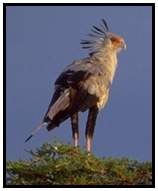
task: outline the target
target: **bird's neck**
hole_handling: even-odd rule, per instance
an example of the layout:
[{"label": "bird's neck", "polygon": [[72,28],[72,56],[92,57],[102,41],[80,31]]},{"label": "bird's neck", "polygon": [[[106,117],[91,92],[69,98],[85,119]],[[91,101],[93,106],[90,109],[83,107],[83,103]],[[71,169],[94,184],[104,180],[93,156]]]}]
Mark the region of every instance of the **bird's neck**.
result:
[{"label": "bird's neck", "polygon": [[92,57],[94,59],[101,64],[105,65],[104,66],[103,69],[104,67],[104,72],[106,77],[107,79],[107,76],[111,83],[112,83],[115,73],[117,65],[117,52],[116,52],[112,50],[107,49],[103,49],[93,54]]}]

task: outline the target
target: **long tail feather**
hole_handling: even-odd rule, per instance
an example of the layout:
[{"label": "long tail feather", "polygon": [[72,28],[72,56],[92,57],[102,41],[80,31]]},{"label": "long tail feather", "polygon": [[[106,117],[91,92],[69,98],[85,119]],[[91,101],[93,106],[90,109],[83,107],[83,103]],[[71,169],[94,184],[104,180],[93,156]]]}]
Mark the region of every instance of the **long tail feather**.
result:
[{"label": "long tail feather", "polygon": [[[39,130],[50,125],[55,115],[59,112],[64,110],[68,107],[70,103],[69,94],[69,90],[65,90],[61,96],[57,99],[55,103],[52,104],[54,105],[50,105],[50,106],[46,115],[45,114],[44,122],[42,123],[32,131],[31,135],[25,140],[25,142],[29,141]],[[48,121],[46,120],[48,117]]]},{"label": "long tail feather", "polygon": [[44,122],[41,124],[33,130],[31,134],[25,141],[26,142],[28,142],[39,130],[45,127],[49,124],[48,122]]}]

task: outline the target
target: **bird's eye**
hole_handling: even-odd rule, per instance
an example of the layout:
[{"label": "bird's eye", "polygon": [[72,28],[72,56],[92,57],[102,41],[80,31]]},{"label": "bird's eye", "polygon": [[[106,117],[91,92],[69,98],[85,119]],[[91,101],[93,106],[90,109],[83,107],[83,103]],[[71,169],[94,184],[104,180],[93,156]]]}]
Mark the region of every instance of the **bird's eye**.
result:
[{"label": "bird's eye", "polygon": [[110,38],[110,39],[112,43],[119,43],[120,42],[119,38],[113,37]]},{"label": "bird's eye", "polygon": [[122,39],[118,37],[111,37],[110,39],[112,43],[112,45],[116,48],[120,47],[122,43]]}]

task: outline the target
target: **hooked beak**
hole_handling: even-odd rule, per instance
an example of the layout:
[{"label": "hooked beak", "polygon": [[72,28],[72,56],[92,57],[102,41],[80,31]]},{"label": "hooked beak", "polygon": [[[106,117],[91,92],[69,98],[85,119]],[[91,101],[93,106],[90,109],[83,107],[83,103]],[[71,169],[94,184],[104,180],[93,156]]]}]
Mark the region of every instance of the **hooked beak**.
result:
[{"label": "hooked beak", "polygon": [[125,42],[124,42],[122,47],[123,47],[124,50],[128,49],[127,48],[127,46]]}]

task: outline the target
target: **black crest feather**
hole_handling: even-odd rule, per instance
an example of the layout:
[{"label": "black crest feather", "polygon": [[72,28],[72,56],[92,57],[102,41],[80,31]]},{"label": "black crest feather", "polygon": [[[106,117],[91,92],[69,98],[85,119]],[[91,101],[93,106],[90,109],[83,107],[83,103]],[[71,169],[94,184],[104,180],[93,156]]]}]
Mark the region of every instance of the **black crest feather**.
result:
[{"label": "black crest feather", "polygon": [[103,18],[102,21],[104,25],[106,30],[109,31],[109,29],[107,23]]},{"label": "black crest feather", "polygon": [[107,35],[107,33],[109,30],[108,26],[105,20],[105,19],[100,20],[103,22],[100,25],[100,27],[98,27],[94,25],[93,24],[91,29],[92,33],[89,33],[88,36],[93,38],[93,40],[82,40],[80,44],[82,45],[82,48],[86,49],[86,48],[93,52],[97,52],[99,49],[103,47],[104,41],[106,39]]}]

